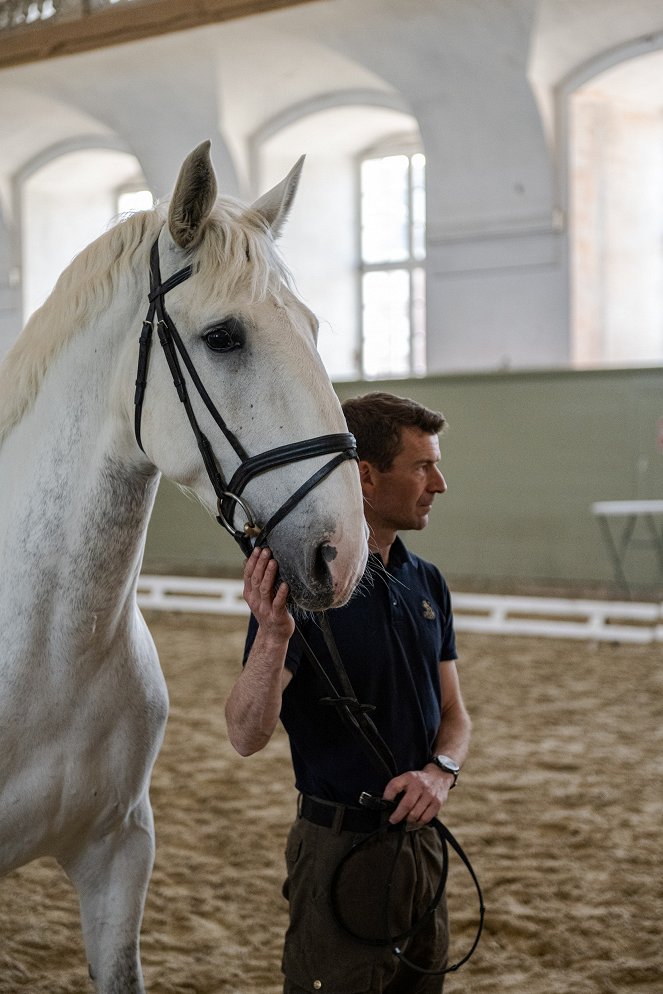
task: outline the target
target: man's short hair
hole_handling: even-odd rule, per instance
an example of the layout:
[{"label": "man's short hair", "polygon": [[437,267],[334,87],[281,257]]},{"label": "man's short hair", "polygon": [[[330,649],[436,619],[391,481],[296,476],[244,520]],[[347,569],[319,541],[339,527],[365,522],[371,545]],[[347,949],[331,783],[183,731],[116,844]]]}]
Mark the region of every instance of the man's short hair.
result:
[{"label": "man's short hair", "polygon": [[394,459],[402,448],[401,432],[402,428],[415,428],[427,434],[439,434],[446,426],[446,420],[440,412],[433,411],[410,399],[383,392],[374,392],[347,400],[342,405],[348,427],[356,439],[359,458],[374,464],[381,473],[390,469]]}]

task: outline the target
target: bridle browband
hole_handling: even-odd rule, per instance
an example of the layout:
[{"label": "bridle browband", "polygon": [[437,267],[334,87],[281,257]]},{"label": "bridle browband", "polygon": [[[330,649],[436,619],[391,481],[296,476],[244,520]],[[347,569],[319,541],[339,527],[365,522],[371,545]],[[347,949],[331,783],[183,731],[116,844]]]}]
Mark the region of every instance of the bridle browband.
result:
[{"label": "bridle browband", "polygon": [[[217,521],[230,533],[246,555],[250,555],[253,547],[265,545],[270,533],[307,494],[347,459],[357,459],[355,438],[350,432],[331,434],[284,445],[250,457],[234,433],[227,425],[206,390],[174,324],[165,307],[164,296],[193,274],[193,265],[184,267],[162,282],[160,272],[158,236],[151,248],[149,305],[139,341],[139,354],[134,401],[135,413],[135,438],[144,453],[141,435],[141,417],[147,381],[152,334],[155,327],[167,361],[179,399],[183,404],[217,500]],[[278,508],[264,525],[258,523],[242,495],[247,485],[253,478],[278,467],[336,452],[334,457],[321,467]],[[228,483],[218,464],[208,439],[201,429],[193,409],[178,353],[203,403],[240,460],[240,464]],[[233,519],[238,506],[245,513],[246,520],[241,530],[235,527]]]}]

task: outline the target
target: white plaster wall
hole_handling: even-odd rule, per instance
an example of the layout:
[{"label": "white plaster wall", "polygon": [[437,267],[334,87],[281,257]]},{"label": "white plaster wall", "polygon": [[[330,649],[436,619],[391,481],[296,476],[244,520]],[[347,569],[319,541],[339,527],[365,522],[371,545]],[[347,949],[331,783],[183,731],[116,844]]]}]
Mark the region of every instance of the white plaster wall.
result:
[{"label": "white plaster wall", "polygon": [[81,250],[107,230],[117,216],[117,193],[125,184],[144,181],[137,160],[128,153],[106,149],[90,149],[71,152],[57,158],[36,170],[23,182],[20,193],[20,217],[22,233],[22,305],[24,322],[46,299],[61,272]]},{"label": "white plaster wall", "polygon": [[[304,301],[315,313],[320,323],[318,347],[329,375],[334,378],[349,379],[356,374],[356,353],[358,337],[357,302],[355,291],[357,256],[353,219],[355,210],[355,176],[352,161],[345,155],[330,156],[308,153],[295,205],[281,240],[281,252],[294,273],[298,292]],[[292,157],[266,156],[264,175],[267,189],[281,179],[292,165]]]},{"label": "white plaster wall", "polygon": [[552,145],[563,145],[563,137],[558,132],[560,117],[556,99],[569,80],[575,79],[577,84],[586,82],[588,78],[638,51],[660,48],[663,20],[660,0],[541,0],[536,5],[534,28],[529,49],[528,74]]},{"label": "white plaster wall", "polygon": [[[245,194],[252,183],[252,164],[265,150],[261,187],[306,148],[278,148],[277,132],[293,140],[292,127],[315,107],[361,103],[409,112],[418,124],[427,160],[428,262],[428,359],[430,372],[565,365],[571,361],[568,279],[568,251],[558,138],[542,119],[541,106],[553,107],[563,82],[592,60],[608,59],[615,45],[634,45],[636,33],[647,28],[651,46],[663,29],[661,0],[377,0],[336,0],[332,3],[312,3],[261,16],[0,72],[0,191],[9,190],[35,156],[57,154],[59,142],[105,136],[134,155],[158,198],[169,194],[183,156],[200,141],[210,136],[222,190]],[[339,130],[330,130],[328,148],[313,149],[298,209],[284,243],[302,292],[323,320],[323,348],[336,375],[346,375],[353,359],[357,314],[350,272],[357,251],[352,243],[352,155]],[[21,327],[15,294],[8,288],[18,234],[5,195],[0,233],[0,330]],[[319,223],[313,236],[308,222],[316,215]],[[332,330],[329,346],[324,341],[326,327]]]},{"label": "white plaster wall", "polygon": [[333,18],[330,8],[315,11],[329,44],[354,56],[391,84],[411,107],[420,129],[427,161],[428,284],[427,291],[428,369],[430,373],[490,368],[559,365],[569,361],[568,306],[562,247],[553,223],[555,212],[552,159],[526,70],[537,3],[526,0],[429,3],[391,4],[388,17],[378,2],[362,3],[351,15],[349,1],[339,0],[348,16]]},{"label": "white plaster wall", "polygon": [[89,191],[76,197],[74,203],[70,198],[36,186],[25,191],[24,204],[25,231],[23,245],[24,258],[23,311],[25,321],[42,304],[51,291],[61,272],[84,247],[106,230],[109,219],[115,211],[111,196],[105,191],[98,193]]},{"label": "white plaster wall", "polygon": [[281,241],[281,249],[295,276],[299,292],[320,320],[318,347],[330,377],[339,380],[356,378],[359,365],[360,306],[358,277],[359,243],[357,227],[358,194],[358,157],[364,151],[392,135],[413,134],[418,126],[415,119],[396,110],[341,105],[309,114],[298,122],[282,129],[258,146],[258,167],[261,192],[281,180],[299,154],[307,154],[296,201]]},{"label": "white plaster wall", "polygon": [[[471,265],[453,267],[448,264],[449,246],[433,246],[429,251],[428,308],[428,370],[466,371],[563,367],[567,364],[569,353],[566,306],[565,279],[559,261],[559,252],[554,240],[547,235],[524,238],[501,238],[485,245],[470,245]],[[504,263],[508,256],[517,259],[511,268]],[[478,258],[481,249],[485,249],[480,264]],[[491,254],[496,264],[491,267]]]},{"label": "white plaster wall", "polygon": [[20,307],[20,286],[18,282],[18,273],[12,259],[10,242],[11,234],[0,211],[0,360],[11,345],[15,338],[17,331],[16,315]]}]

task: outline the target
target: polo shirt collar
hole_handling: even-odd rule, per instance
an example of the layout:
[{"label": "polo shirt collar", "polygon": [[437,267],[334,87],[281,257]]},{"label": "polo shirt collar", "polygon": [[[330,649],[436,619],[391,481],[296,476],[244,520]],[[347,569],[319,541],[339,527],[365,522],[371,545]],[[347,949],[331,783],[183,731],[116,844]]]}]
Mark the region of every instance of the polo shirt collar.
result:
[{"label": "polo shirt collar", "polygon": [[[405,545],[401,538],[397,535],[390,549],[389,559],[386,567],[390,572],[401,568],[406,565],[416,565],[415,560]],[[377,553],[371,553],[371,556],[376,556],[380,561],[382,565],[382,561]]]}]

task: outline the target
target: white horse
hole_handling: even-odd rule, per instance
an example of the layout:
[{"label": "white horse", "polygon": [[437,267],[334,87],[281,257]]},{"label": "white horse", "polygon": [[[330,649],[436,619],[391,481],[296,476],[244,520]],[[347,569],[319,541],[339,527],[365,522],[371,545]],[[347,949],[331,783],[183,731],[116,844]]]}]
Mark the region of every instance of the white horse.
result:
[{"label": "white horse", "polygon": [[[169,700],[153,642],[137,606],[136,591],[147,525],[160,473],[191,490],[241,538],[243,516],[248,535],[267,537],[298,604],[313,611],[345,603],[364,569],[366,548],[360,489],[356,464],[341,451],[330,472],[327,454],[347,447],[347,426],[316,350],[314,317],[294,294],[274,245],[296,191],[302,160],[281,183],[250,208],[217,195],[208,142],[193,151],[182,166],[167,216],[158,208],[125,219],[82,252],[63,273],[47,302],[34,315],[0,368],[0,632],[0,873],[44,855],[56,857],[78,890],[89,971],[99,994],[137,994],[144,990],[139,953],[139,931],[154,852],[153,818],[148,795],[150,775],[162,741]],[[159,320],[159,333],[174,327],[190,364],[176,392],[170,358],[156,340],[148,357],[146,344],[137,378],[141,321],[148,308],[151,247],[154,243],[150,321],[143,325],[143,343]],[[252,469],[229,496],[223,497],[224,480],[236,471],[241,456]],[[284,465],[283,445],[292,447],[294,461]]]}]

